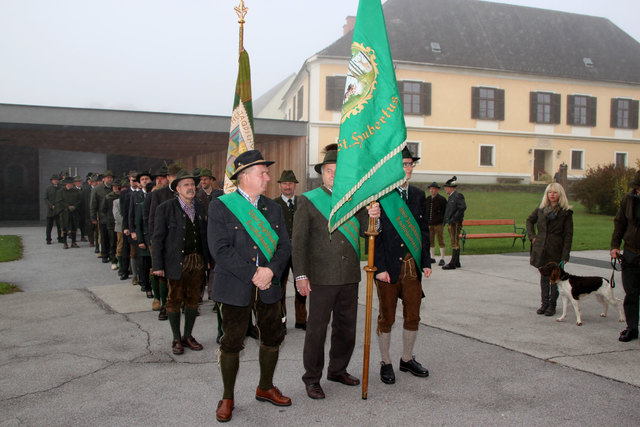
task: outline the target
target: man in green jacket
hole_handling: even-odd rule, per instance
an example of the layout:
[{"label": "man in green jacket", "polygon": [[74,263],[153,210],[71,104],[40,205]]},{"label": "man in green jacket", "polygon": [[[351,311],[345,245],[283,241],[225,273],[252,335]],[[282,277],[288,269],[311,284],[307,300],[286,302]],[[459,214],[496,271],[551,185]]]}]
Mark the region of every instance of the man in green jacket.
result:
[{"label": "man in green jacket", "polygon": [[62,239],[60,225],[58,215],[56,214],[55,205],[56,193],[59,188],[58,184],[60,179],[58,175],[54,174],[50,179],[51,184],[45,191],[45,200],[47,207],[46,239],[47,244],[52,244],[51,234],[54,222],[56,223],[58,243],[62,243]]},{"label": "man in green jacket", "polygon": [[103,182],[95,187],[93,196],[90,207],[90,216],[93,224],[98,224],[100,232],[101,246],[101,256],[103,264],[110,262],[109,253],[111,245],[108,228],[109,218],[109,209],[106,196],[112,192],[112,184],[114,177],[113,171],[107,170],[103,174]]},{"label": "man in green jacket", "polygon": [[[322,163],[315,165],[315,171],[322,175],[323,186],[300,195],[293,225],[292,253],[293,269],[296,276],[296,287],[302,296],[309,296],[309,312],[303,352],[303,361],[305,372],[302,378],[308,395],[311,399],[322,399],[326,396],[320,385],[324,364],[324,348],[329,319],[333,317],[330,356],[326,379],[354,387],[360,383],[359,379],[349,374],[347,368],[355,345],[358,287],[361,278],[359,236],[363,236],[368,226],[367,212],[363,209],[329,236],[328,229],[328,219],[337,158],[337,144],[331,144],[325,148],[326,154]],[[380,218],[380,206],[376,203],[369,211],[369,217]]]}]

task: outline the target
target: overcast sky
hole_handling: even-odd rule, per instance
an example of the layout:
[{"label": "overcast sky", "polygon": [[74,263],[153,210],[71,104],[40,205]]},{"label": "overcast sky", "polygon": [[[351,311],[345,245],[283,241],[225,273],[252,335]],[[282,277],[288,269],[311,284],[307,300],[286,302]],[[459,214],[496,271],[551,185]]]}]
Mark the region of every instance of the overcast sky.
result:
[{"label": "overcast sky", "polygon": [[[240,0],[0,0],[0,103],[138,110],[219,115],[230,116],[237,70],[238,24],[234,8]],[[305,60],[340,37],[346,16],[356,14],[358,0],[244,0],[249,12],[246,18],[244,43],[251,60],[253,98],[257,98],[292,73],[297,73]],[[640,40],[640,0],[505,0],[501,2],[605,17],[636,39]]]}]

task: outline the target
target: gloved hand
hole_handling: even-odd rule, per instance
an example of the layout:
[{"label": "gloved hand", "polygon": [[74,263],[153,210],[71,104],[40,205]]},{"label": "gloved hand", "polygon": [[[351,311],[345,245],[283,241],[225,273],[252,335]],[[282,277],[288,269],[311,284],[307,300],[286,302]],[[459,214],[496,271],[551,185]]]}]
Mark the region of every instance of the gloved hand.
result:
[{"label": "gloved hand", "polygon": [[72,205],[68,207],[68,210],[71,212],[75,211],[76,207]]}]

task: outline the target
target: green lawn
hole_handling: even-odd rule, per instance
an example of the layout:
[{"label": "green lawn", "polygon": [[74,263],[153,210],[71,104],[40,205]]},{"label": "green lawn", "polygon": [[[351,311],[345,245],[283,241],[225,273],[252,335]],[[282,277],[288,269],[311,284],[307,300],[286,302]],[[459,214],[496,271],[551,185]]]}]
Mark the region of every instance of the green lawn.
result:
[{"label": "green lawn", "polygon": [[19,236],[11,235],[0,235],[0,262],[14,261],[22,258],[23,248],[21,240]]},{"label": "green lawn", "polygon": [[[517,227],[525,227],[527,218],[540,203],[543,194],[516,192],[496,192],[464,191],[467,208],[464,219],[514,219]],[[570,200],[574,213],[574,232],[572,250],[577,251],[581,250],[608,249],[613,229],[613,217],[609,216],[589,214],[580,203]],[[491,254],[523,251],[521,241],[517,241],[512,248],[512,239],[503,238],[481,239],[467,240],[463,254]],[[467,229],[468,233],[495,232],[505,232],[512,231],[509,226],[474,226]],[[451,252],[448,234],[445,227],[446,254],[448,258]],[[524,251],[528,252],[530,246],[527,239]],[[366,261],[366,256],[361,258]]]},{"label": "green lawn", "polygon": [[[23,248],[21,240],[19,236],[11,235],[0,235],[0,262],[14,261],[22,258]],[[16,292],[21,292],[21,290],[15,285],[3,282],[0,282],[0,295],[13,293]]]}]

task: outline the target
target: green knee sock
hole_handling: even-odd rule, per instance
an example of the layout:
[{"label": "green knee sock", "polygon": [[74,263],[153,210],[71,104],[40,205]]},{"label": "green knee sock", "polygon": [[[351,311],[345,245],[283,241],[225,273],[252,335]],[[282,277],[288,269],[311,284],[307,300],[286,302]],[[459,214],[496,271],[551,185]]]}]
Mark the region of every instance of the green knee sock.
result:
[{"label": "green knee sock", "polygon": [[150,281],[154,298],[160,300],[159,284],[157,276],[153,275],[150,276]]},{"label": "green knee sock", "polygon": [[173,339],[176,340],[181,340],[180,327],[180,319],[181,315],[180,312],[174,313],[176,312],[168,312],[167,314],[173,335]]},{"label": "green knee sock", "polygon": [[228,353],[220,352],[220,367],[223,383],[223,399],[234,399],[234,390],[236,378],[239,366],[239,353]]},{"label": "green knee sock", "polygon": [[262,390],[266,391],[273,387],[273,382],[272,382],[279,354],[279,348],[269,346],[261,345],[259,352],[260,378],[258,387]]},{"label": "green knee sock", "polygon": [[166,279],[159,279],[159,290],[161,303],[162,307],[165,307],[166,305],[167,298],[168,294],[168,290],[167,283]]},{"label": "green knee sock", "polygon": [[197,314],[197,310],[193,309],[185,308],[185,323],[184,332],[183,336],[185,339],[191,337],[191,335],[196,318]]}]

